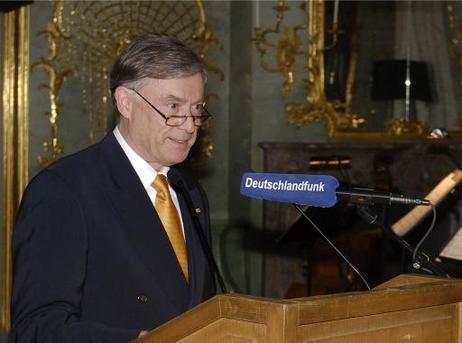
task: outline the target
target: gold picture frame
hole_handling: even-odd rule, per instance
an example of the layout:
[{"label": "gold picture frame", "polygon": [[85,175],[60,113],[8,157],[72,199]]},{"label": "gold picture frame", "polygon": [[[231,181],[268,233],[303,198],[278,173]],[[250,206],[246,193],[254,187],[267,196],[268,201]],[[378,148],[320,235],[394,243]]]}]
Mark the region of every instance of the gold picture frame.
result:
[{"label": "gold picture frame", "polygon": [[3,14],[3,37],[2,66],[3,70],[2,87],[3,102],[2,109],[3,118],[2,122],[3,176],[3,211],[4,215],[2,239],[3,243],[2,266],[2,281],[1,285],[2,293],[0,327],[1,333],[7,333],[10,328],[10,304],[12,279],[11,240],[15,213],[19,205],[22,194],[28,181],[28,134],[29,130],[28,119],[29,104],[28,100],[29,66],[29,6],[24,6],[16,10]]}]

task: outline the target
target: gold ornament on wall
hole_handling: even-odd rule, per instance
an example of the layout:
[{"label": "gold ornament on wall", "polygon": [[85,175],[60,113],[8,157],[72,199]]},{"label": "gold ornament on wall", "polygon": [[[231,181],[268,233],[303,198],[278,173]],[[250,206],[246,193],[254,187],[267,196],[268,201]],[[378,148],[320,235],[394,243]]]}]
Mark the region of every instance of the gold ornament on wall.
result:
[{"label": "gold ornament on wall", "polygon": [[50,110],[46,113],[51,129],[51,138],[43,143],[43,147],[48,156],[38,156],[39,164],[44,167],[58,158],[62,155],[64,150],[59,138],[59,118],[62,113],[63,106],[60,100],[60,92],[66,78],[78,76],[76,66],[72,62],[76,58],[69,59],[69,56],[75,56],[75,46],[72,44],[61,44],[61,41],[68,41],[72,36],[66,31],[62,25],[62,17],[63,1],[56,1],[54,5],[54,11],[53,19],[48,22],[46,31],[39,32],[42,35],[46,35],[48,40],[49,48],[49,53],[47,57],[41,57],[40,62],[34,63],[31,67],[32,71],[38,68],[44,70],[48,75],[50,83],[40,86],[48,91],[50,102]]},{"label": "gold ornament on wall", "polygon": [[[325,52],[335,47],[340,37],[337,27],[338,9],[338,1],[335,1],[334,16],[332,28],[328,33],[330,38],[329,43],[325,43],[325,0],[306,0],[299,5],[305,19],[301,22],[289,27],[282,25],[286,14],[291,8],[286,1],[278,1],[277,5],[273,8],[276,12],[276,23],[274,27],[264,29],[256,26],[254,41],[261,58],[260,62],[263,69],[270,72],[280,72],[284,78],[282,89],[282,94],[286,101],[285,108],[288,114],[288,122],[299,127],[317,121],[323,122],[327,130],[329,136],[334,136],[339,130],[359,127],[367,121],[351,112],[352,89],[356,59],[353,52],[351,57],[344,99],[331,99],[327,97],[325,88],[326,70],[324,60]],[[290,93],[296,91],[296,79],[303,79],[303,90],[306,95],[304,103],[288,102],[287,99]],[[296,68],[299,61],[303,63],[303,74]],[[274,63],[268,62],[270,52],[274,52]]]},{"label": "gold ornament on wall", "polygon": [[[46,31],[50,49],[49,56],[34,65],[34,68],[42,68],[49,76],[49,84],[43,87],[48,89],[50,100],[50,111],[47,115],[51,126],[51,139],[44,143],[44,149],[49,155],[39,157],[40,165],[45,166],[57,159],[65,152],[59,133],[60,116],[63,115],[63,105],[60,100],[63,83],[70,77],[79,77],[81,84],[81,94],[82,112],[87,115],[88,125],[88,143],[92,144],[109,130],[114,120],[111,110],[111,97],[109,89],[109,73],[114,60],[134,38],[148,32],[166,33],[177,36],[196,51],[204,60],[210,72],[217,72],[223,80],[223,74],[217,66],[208,63],[207,54],[211,43],[222,47],[208,30],[204,4],[203,0],[191,1],[66,1],[60,0],[54,2],[53,14]],[[197,151],[211,151],[213,147],[210,139],[203,132],[197,144],[205,146]]]},{"label": "gold ornament on wall", "polygon": [[384,125],[385,132],[390,134],[394,136],[408,136],[412,135],[417,136],[422,136],[427,134],[431,130],[428,124],[415,121],[411,121],[403,119],[393,118],[395,119],[385,120]]}]

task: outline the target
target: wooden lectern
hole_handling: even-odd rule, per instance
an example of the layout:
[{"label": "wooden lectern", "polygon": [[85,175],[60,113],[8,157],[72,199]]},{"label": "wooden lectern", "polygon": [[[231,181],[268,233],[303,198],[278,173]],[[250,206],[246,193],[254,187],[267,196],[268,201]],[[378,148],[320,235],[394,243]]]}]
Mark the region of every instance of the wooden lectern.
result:
[{"label": "wooden lectern", "polygon": [[375,288],[371,291],[346,293],[285,300],[276,300],[235,294],[219,295],[157,328],[135,341],[136,343],[173,342],[221,342],[243,343],[248,342],[288,343],[303,342],[341,342],[345,343],[374,342],[412,342],[427,343],[462,342],[462,280],[451,280],[410,274],[399,276]]}]

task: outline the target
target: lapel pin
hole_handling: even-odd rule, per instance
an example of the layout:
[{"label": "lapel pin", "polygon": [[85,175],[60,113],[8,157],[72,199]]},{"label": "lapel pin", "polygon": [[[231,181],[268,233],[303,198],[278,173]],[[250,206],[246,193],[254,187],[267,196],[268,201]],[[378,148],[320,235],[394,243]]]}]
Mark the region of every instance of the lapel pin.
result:
[{"label": "lapel pin", "polygon": [[201,212],[201,209],[199,208],[195,208],[195,212],[198,214],[202,213]]}]

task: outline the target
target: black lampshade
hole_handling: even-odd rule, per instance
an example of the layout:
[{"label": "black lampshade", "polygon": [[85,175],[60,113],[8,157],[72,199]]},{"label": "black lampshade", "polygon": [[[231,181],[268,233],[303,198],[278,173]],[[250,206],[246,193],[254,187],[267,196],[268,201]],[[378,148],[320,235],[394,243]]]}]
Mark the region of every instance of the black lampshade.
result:
[{"label": "black lampshade", "polygon": [[[374,62],[373,69],[372,100],[385,100],[406,99],[406,94],[405,82],[406,78],[406,60],[383,60]],[[431,103],[432,99],[428,63],[415,61],[410,61],[410,78],[411,82],[410,93],[410,99],[426,101]]]}]

